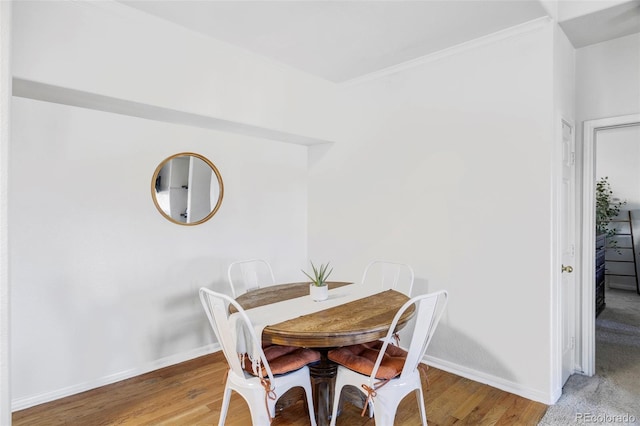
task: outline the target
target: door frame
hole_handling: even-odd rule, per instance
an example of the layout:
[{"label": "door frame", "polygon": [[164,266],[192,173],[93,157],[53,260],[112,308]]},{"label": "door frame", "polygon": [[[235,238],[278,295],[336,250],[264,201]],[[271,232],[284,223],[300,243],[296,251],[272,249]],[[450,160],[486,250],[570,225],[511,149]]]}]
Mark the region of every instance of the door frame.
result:
[{"label": "door frame", "polygon": [[[555,117],[554,124],[554,140],[553,151],[554,165],[553,205],[554,217],[551,271],[552,280],[551,295],[552,302],[551,318],[552,330],[551,341],[551,372],[550,377],[551,389],[550,400],[553,404],[561,397],[563,385],[563,339],[565,330],[564,323],[565,315],[572,315],[568,320],[573,322],[572,329],[574,340],[577,333],[577,312],[580,303],[574,299],[572,312],[565,312],[563,293],[563,279],[562,266],[564,262],[563,244],[561,237],[566,230],[562,231],[563,222],[562,217],[564,213],[562,196],[563,174],[564,161],[568,159],[573,166],[574,193],[573,198],[573,218],[577,217],[578,199],[578,165],[575,160],[576,146],[576,122],[559,112]],[[563,137],[563,125],[568,125],[571,130],[571,141],[568,152],[564,152]],[[580,231],[574,221],[570,226],[573,237],[571,244],[575,249],[580,235]],[[572,373],[576,371],[576,346],[573,346],[573,363],[570,367]],[[577,277],[573,277],[574,281],[574,293],[578,291]],[[575,269],[578,256],[576,252],[573,257],[573,265]]]},{"label": "door frame", "polygon": [[12,93],[11,57],[12,2],[0,1],[0,424],[11,424],[10,353],[10,311],[9,260],[8,225],[7,214],[8,210],[9,152],[11,93]]},{"label": "door frame", "polygon": [[582,194],[582,206],[581,210],[582,228],[581,232],[582,246],[581,254],[582,278],[581,292],[582,296],[581,311],[583,316],[579,319],[581,326],[581,372],[589,377],[595,374],[595,296],[593,288],[595,279],[595,168],[597,132],[616,128],[640,125],[640,113],[634,114],[584,121],[583,129]]},{"label": "door frame", "polygon": [[[571,349],[571,361],[568,369],[571,376],[576,370],[576,349],[575,345],[577,330],[576,326],[578,302],[575,297],[578,292],[576,274],[569,273],[567,277],[562,268],[565,264],[564,242],[562,238],[558,238],[558,253],[560,265],[556,265],[558,289],[557,296],[559,301],[558,326],[558,347],[559,389],[563,387],[566,381],[564,377],[565,366],[564,359],[564,340],[566,331],[570,329]],[[572,190],[570,194],[562,194],[569,196],[570,216],[575,219],[577,215],[577,169],[575,161],[576,146],[576,127],[574,122],[562,116],[560,122],[559,141],[563,151],[560,155],[561,164],[559,174],[559,185],[563,185],[565,160],[571,168]],[[570,259],[565,259],[570,263],[565,263],[572,267],[576,267],[576,256],[575,249],[579,231],[575,222],[566,224],[566,229],[558,229],[558,237],[568,236],[569,244]],[[562,218],[567,212],[563,211],[567,205],[564,200],[558,200],[559,211],[558,226],[563,226],[564,222]],[[564,148],[564,133],[563,128],[566,124],[570,130],[569,146],[565,155]],[[566,299],[570,304],[569,310],[565,313]],[[569,323],[570,327],[565,327],[565,321]],[[569,300],[566,296],[572,296]],[[563,191],[558,191],[560,195]],[[568,290],[572,291],[571,295]]]}]

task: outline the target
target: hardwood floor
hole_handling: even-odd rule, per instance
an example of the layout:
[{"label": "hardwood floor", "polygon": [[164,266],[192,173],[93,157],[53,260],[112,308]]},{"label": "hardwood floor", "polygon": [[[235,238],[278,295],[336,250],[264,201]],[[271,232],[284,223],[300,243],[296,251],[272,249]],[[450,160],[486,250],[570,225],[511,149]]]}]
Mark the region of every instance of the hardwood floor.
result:
[{"label": "hardwood floor", "polygon": [[[58,425],[213,425],[218,423],[227,364],[221,352],[212,354],[116,383],[13,413],[13,425],[43,426]],[[547,406],[431,367],[429,373],[430,388],[425,392],[428,421],[429,425],[536,425],[545,413]],[[303,403],[299,401],[278,413],[272,425],[310,425]],[[242,398],[234,392],[225,424],[232,426],[245,426],[251,424],[248,407]],[[395,425],[420,425],[420,420],[415,398],[412,393],[400,403]],[[346,404],[336,424],[341,425],[374,425],[373,419],[360,416],[360,410],[350,404]]]}]

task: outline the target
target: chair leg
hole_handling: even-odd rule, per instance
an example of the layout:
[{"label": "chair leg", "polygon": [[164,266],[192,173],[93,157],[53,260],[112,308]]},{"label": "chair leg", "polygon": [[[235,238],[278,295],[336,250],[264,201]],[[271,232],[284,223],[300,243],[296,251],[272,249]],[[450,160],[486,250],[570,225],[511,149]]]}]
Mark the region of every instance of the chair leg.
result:
[{"label": "chair leg", "polygon": [[374,416],[375,425],[380,426],[393,425],[395,418],[397,410],[397,403],[389,404],[385,404],[384,407],[380,406],[376,407],[377,404],[374,397],[374,403],[373,401],[374,408],[375,418]]},{"label": "chair leg", "polygon": [[314,409],[312,397],[312,391],[310,386],[305,386],[305,393],[306,397],[305,402],[309,416],[311,426],[317,426]]},{"label": "chair leg", "polygon": [[219,421],[218,424],[219,426],[223,426],[225,422],[231,397],[232,389],[226,386],[224,391],[222,404]]},{"label": "chair leg", "polygon": [[270,401],[265,405],[264,395],[264,391],[260,390],[259,392],[252,392],[242,395],[245,399],[249,408],[253,425],[270,425],[271,419],[275,417],[275,402]]},{"label": "chair leg", "polygon": [[341,386],[336,386],[334,390],[334,398],[332,412],[331,417],[330,426],[335,426],[337,421],[339,405],[340,405],[340,398],[342,391],[343,387]]},{"label": "chair leg", "polygon": [[417,368],[418,368],[421,377],[425,379],[427,391],[430,387],[430,384],[427,372],[429,368],[429,366],[428,365],[423,363],[419,363]]},{"label": "chair leg", "polygon": [[427,426],[426,411],[426,409],[424,401],[424,396],[423,392],[421,388],[417,388],[415,392],[420,413],[421,417],[422,424],[423,426]]}]

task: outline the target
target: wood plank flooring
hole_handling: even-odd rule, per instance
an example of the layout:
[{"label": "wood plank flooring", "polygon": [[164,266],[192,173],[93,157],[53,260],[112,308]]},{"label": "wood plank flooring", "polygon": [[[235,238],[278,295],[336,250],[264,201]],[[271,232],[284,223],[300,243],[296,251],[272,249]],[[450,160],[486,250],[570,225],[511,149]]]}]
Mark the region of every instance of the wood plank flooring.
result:
[{"label": "wood plank flooring", "polygon": [[[221,352],[212,354],[116,383],[13,413],[13,426],[81,425],[86,426],[115,425],[213,425],[218,423],[227,365]],[[537,425],[548,406],[430,367],[429,374],[430,387],[425,393],[428,421],[429,425]],[[278,413],[272,425],[277,426],[309,425],[309,419],[301,400]],[[226,422],[230,426],[245,426],[251,424],[248,407],[242,398],[234,392]],[[415,397],[411,394],[401,402],[396,418],[395,425],[420,425],[420,420]],[[346,402],[336,424],[345,426],[374,425],[373,419],[360,416],[360,410]]]}]

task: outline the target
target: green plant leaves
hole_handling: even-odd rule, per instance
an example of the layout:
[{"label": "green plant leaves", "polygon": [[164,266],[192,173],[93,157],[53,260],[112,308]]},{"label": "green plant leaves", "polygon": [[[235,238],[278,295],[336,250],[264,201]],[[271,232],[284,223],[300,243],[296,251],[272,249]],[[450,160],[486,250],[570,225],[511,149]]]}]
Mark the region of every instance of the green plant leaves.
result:
[{"label": "green plant leaves", "polygon": [[620,213],[620,207],[626,203],[626,201],[613,201],[613,191],[606,176],[596,181],[596,233],[605,233],[610,237],[615,235],[615,229],[608,228],[612,219]]},{"label": "green plant leaves", "polygon": [[301,270],[311,281],[315,286],[322,286],[326,285],[326,281],[329,276],[333,270],[333,268],[327,272],[330,263],[322,264],[318,267],[315,266],[311,260],[312,272],[313,270],[313,276],[303,270]]}]

